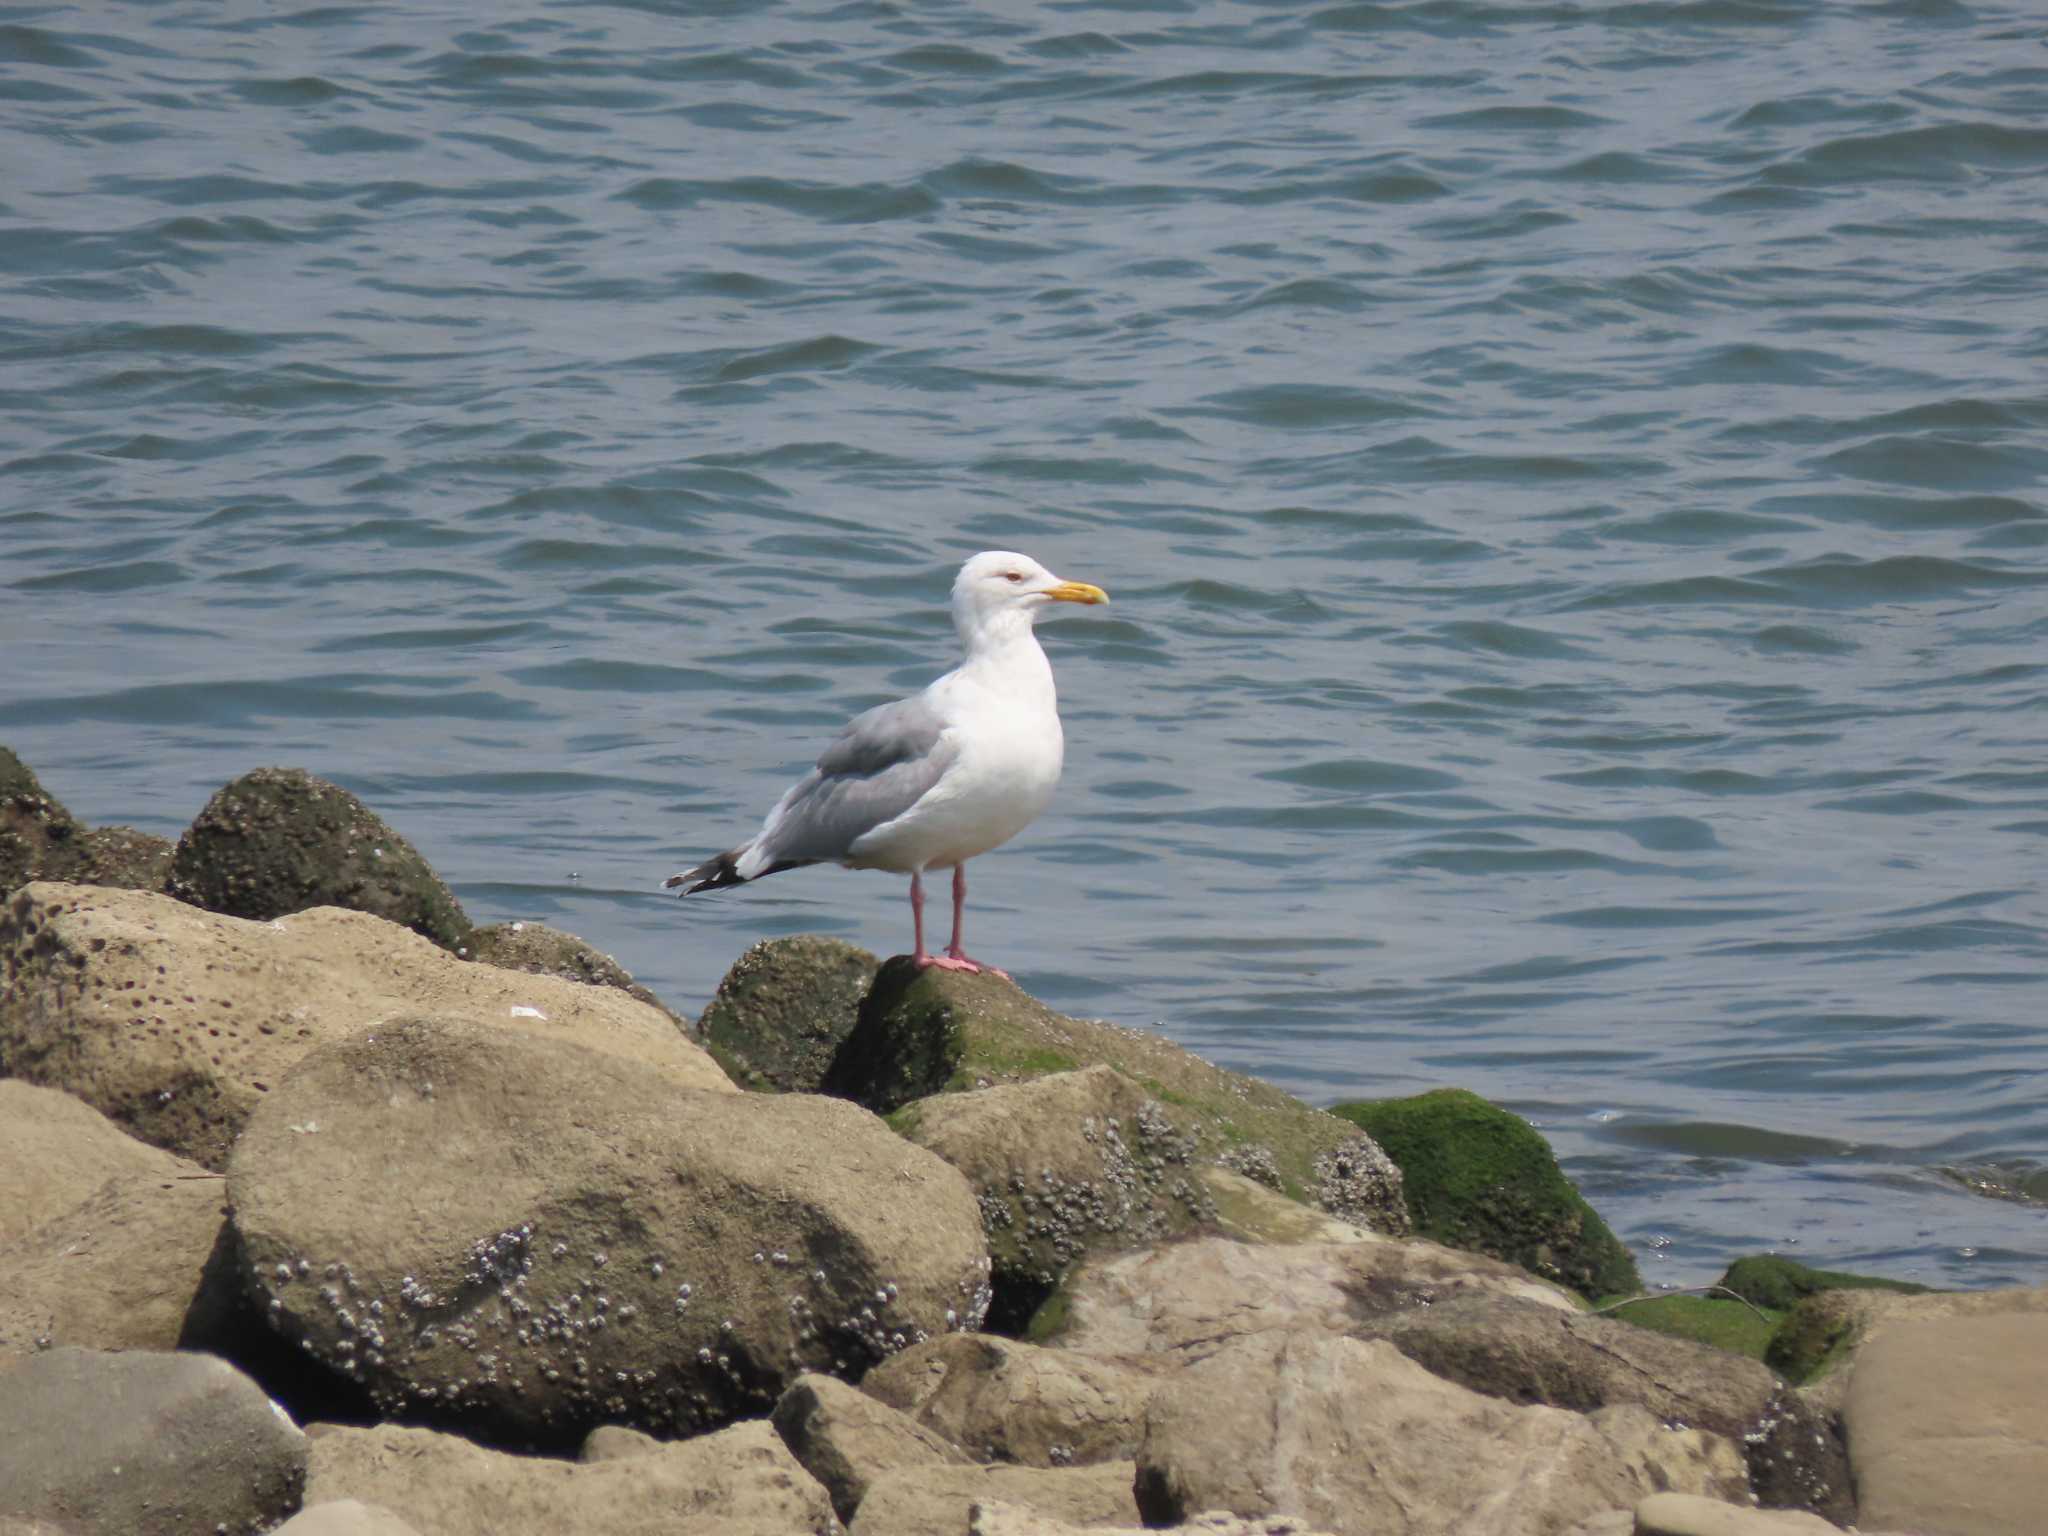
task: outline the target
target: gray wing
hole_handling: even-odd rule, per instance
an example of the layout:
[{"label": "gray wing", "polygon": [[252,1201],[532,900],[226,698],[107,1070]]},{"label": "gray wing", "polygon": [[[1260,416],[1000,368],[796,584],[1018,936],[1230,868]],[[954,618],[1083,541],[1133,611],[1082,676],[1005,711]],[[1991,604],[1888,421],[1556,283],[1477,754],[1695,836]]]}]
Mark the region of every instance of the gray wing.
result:
[{"label": "gray wing", "polygon": [[857,838],[904,813],[935,785],[958,755],[957,746],[945,736],[947,721],[921,696],[877,706],[856,717],[818,759],[815,769],[786,794],[770,815],[753,849],[769,863],[789,860],[836,861],[846,858]]}]

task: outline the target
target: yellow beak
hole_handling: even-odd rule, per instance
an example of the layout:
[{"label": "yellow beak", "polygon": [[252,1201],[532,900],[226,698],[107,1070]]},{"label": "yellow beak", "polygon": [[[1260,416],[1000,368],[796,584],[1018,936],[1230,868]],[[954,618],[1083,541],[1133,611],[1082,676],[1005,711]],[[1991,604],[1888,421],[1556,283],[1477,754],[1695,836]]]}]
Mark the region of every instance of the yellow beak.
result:
[{"label": "yellow beak", "polygon": [[1109,599],[1105,591],[1097,586],[1082,582],[1066,581],[1046,590],[1044,595],[1053,600],[1074,602],[1091,605],[1108,603]]}]

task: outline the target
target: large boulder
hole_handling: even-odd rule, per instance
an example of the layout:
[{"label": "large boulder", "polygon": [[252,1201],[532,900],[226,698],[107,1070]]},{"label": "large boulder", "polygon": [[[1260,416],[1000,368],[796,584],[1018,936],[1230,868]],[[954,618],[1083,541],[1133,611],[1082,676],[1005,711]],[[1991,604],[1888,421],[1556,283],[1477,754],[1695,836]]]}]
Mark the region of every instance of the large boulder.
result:
[{"label": "large boulder", "polygon": [[1360,1127],[1401,1167],[1407,1205],[1417,1233],[1445,1244],[1502,1258],[1596,1298],[1642,1289],[1634,1258],[1564,1176],[1545,1140],[1526,1121],[1463,1089],[1442,1089],[1409,1098],[1335,1105],[1330,1112]]},{"label": "large boulder", "polygon": [[1138,1464],[1136,1495],[1147,1524],[1167,1524],[1213,1508],[1241,1515],[1289,1514],[1346,1536],[1556,1536],[1575,1522],[1666,1489],[1734,1500],[1747,1495],[1742,1456],[1725,1438],[1695,1429],[1668,1429],[1639,1406],[1604,1408],[1591,1414],[1508,1404],[1435,1377],[1387,1343],[1285,1329],[1237,1338],[1210,1351],[1152,1396]]},{"label": "large boulder", "polygon": [[1126,1248],[1155,1243],[1216,1220],[1214,1201],[1190,1165],[1196,1154],[1194,1138],[1181,1132],[1154,1097],[1110,1066],[1098,1066],[1022,1082],[919,1100],[891,1117],[898,1130],[965,1174],[980,1203],[994,1266],[997,1327],[1022,1325],[1080,1255],[1096,1248]]},{"label": "large boulder", "polygon": [[1360,1331],[1384,1338],[1434,1374],[1494,1398],[1585,1411],[1623,1404],[1638,1404],[1664,1422],[1685,1424],[1720,1434],[1743,1449],[1753,1493],[1767,1506],[1810,1510],[1840,1522],[1855,1517],[1847,1458],[1833,1423],[1755,1360],[1597,1315],[1568,1312],[1511,1297],[1470,1293],[1422,1309],[1394,1314]]},{"label": "large boulder", "polygon": [[754,1421],[628,1459],[579,1463],[496,1452],[455,1436],[421,1428],[312,1426],[307,1504],[352,1498],[384,1507],[420,1531],[435,1536],[560,1536],[569,1532],[598,1531],[614,1536],[835,1536],[840,1528],[824,1489],[797,1464],[766,1422]]},{"label": "large boulder", "polygon": [[988,1262],[973,1197],[959,1174],[850,1103],[807,1096],[756,1096],[685,1088],[618,1055],[455,1018],[389,1019],[310,1053],[257,1106],[229,1164],[229,1191],[243,1258],[276,1326],[315,1357],[362,1385],[385,1414],[451,1419],[479,1437],[564,1444],[604,1420],[667,1433],[692,1432],[767,1409],[804,1370],[852,1375],[926,1335],[977,1324],[986,1306]]},{"label": "large boulder", "polygon": [[1405,1232],[1408,1220],[1392,1170],[1361,1147],[1358,1128],[1308,1106],[1258,1079],[1224,1071],[1154,1033],[1059,1015],[998,974],[922,970],[900,955],[883,964],[823,1084],[823,1092],[851,1098],[885,1115],[933,1094],[973,1091],[1098,1065],[1111,1066],[1169,1108],[1176,1134],[1190,1139],[1194,1162],[1224,1164],[1285,1194],[1377,1231]]},{"label": "large boulder", "polygon": [[1307,1327],[1331,1334],[1366,1333],[1395,1317],[1475,1293],[1521,1298],[1565,1314],[1577,1310],[1566,1292],[1510,1264],[1420,1240],[1252,1246],[1222,1238],[1199,1238],[1152,1249],[1091,1257],[1079,1266],[1046,1313],[1046,1334],[1062,1348],[1094,1355],[1133,1358],[1152,1354],[1191,1359],[1223,1341],[1244,1335]]},{"label": "large boulder", "polygon": [[818,1092],[841,1044],[851,1032],[880,963],[871,952],[841,940],[814,934],[762,940],[746,950],[728,971],[697,1021],[697,1036],[742,1087],[759,1091]]},{"label": "large boulder", "polygon": [[1843,1404],[1843,1420],[1860,1501],[1859,1519],[1869,1528],[1938,1532],[1942,1536],[2032,1536],[2042,1530],[2048,1506],[2048,1379],[2041,1366],[2048,1357],[2048,1311],[2018,1308],[1897,1323],[1875,1331],[1857,1351]]},{"label": "large boulder", "polygon": [[872,1396],[834,1377],[805,1373],[785,1391],[771,1416],[771,1422],[796,1459],[826,1488],[841,1519],[851,1521],[868,1488],[882,1475],[909,1466],[964,1465],[971,1459],[955,1445]]},{"label": "large boulder", "polygon": [[115,1353],[59,1347],[0,1368],[0,1515],[49,1521],[91,1536],[190,1536],[194,1531],[266,1531],[299,1507],[307,1460],[307,1440],[255,1383],[223,1361],[204,1354]]},{"label": "large boulder", "polygon": [[36,882],[17,891],[0,915],[0,1075],[68,1090],[143,1140],[218,1170],[251,1109],[311,1046],[397,1012],[455,1012],[506,1029],[571,1038],[632,1060],[676,1082],[736,1093],[716,1066],[666,1015],[615,990],[464,963],[397,925],[361,913],[325,908],[265,923],[218,916],[156,894]]},{"label": "large boulder", "polygon": [[34,773],[11,750],[0,746],[0,897],[31,880],[58,880],[152,890],[160,889],[169,871],[172,849],[168,840],[126,826],[89,829],[44,790]]},{"label": "large boulder", "polygon": [[1044,1517],[1079,1526],[1136,1525],[1140,1517],[1133,1495],[1133,1467],[1127,1462],[1054,1470],[1017,1466],[976,1465],[910,1467],[884,1475],[871,1486],[850,1529],[850,1536],[958,1536],[967,1529],[975,1506],[993,1501],[1018,1506]]},{"label": "large boulder", "polygon": [[1156,1359],[1099,1357],[1068,1349],[1052,1349],[987,1334],[953,1334],[935,1338],[895,1356],[868,1373],[860,1388],[980,1460],[1051,1468],[1133,1458],[1142,1437],[1145,1401],[1167,1372]]},{"label": "large boulder", "polygon": [[224,1226],[223,1187],[218,1175],[129,1137],[91,1107],[58,1091],[0,1079],[0,1273],[0,1351],[24,1352],[56,1343],[95,1349],[169,1349],[219,1344],[234,1308],[235,1290],[209,1262]]},{"label": "large boulder", "polygon": [[325,905],[368,913],[395,922],[452,951],[461,945],[474,927],[452,893],[415,848],[349,792],[302,769],[261,768],[219,789],[179,840],[165,889],[171,896],[213,912],[262,921]]}]

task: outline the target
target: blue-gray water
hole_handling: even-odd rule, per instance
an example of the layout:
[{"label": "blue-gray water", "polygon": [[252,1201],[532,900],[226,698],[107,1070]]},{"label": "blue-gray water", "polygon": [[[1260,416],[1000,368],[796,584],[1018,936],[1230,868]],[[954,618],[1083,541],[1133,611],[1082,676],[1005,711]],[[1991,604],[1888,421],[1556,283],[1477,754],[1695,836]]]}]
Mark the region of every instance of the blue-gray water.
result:
[{"label": "blue-gray water", "polygon": [[1948,1285],[2048,1281],[2048,1210],[1963,1192],[1944,1165],[2048,1184],[2045,852],[2048,848],[2048,25],[2029,6],[1833,0],[958,3],[363,5],[175,1],[0,6],[0,733],[81,816],[175,834],[222,781],[259,764],[302,764],[353,787],[424,849],[479,920],[533,918],[583,933],[688,1012],[758,936],[821,929],[891,953],[909,940],[901,880],[814,869],[686,905],[653,894],[661,876],[741,836],[847,712],[920,685],[950,660],[944,588],[964,552],[1017,546],[1116,598],[1042,627],[1064,690],[1069,774],[1053,810],[1018,843],[975,864],[969,944],[1060,1007],[1148,1026],[1318,1101],[1462,1083],[1528,1113],[1660,1282],[1697,1282],[1758,1247]]}]

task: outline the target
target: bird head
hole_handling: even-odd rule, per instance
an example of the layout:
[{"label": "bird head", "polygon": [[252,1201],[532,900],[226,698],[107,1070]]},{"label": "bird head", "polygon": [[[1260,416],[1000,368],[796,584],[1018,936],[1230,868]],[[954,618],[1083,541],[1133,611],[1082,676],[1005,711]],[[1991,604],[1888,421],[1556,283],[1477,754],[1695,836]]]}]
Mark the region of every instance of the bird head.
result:
[{"label": "bird head", "polygon": [[1103,589],[1086,583],[1061,580],[1028,556],[1008,551],[988,551],[973,556],[962,565],[951,592],[954,619],[964,639],[979,635],[998,635],[1016,624],[1028,628],[1038,612],[1054,602],[1103,604],[1109,600]]}]

